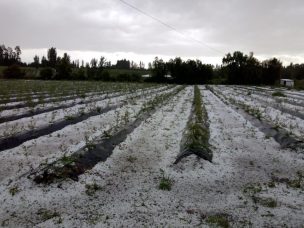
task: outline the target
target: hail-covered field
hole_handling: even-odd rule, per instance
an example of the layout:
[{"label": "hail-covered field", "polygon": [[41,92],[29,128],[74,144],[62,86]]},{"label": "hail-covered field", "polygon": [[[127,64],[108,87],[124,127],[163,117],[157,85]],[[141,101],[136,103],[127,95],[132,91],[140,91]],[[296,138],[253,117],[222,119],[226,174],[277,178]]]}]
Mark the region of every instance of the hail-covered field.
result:
[{"label": "hail-covered field", "polygon": [[132,227],[168,226],[175,227],[193,226],[246,227],[304,227],[304,92],[266,87],[228,86],[193,86],[123,83],[32,81],[1,81],[0,88],[0,226],[15,227]]}]

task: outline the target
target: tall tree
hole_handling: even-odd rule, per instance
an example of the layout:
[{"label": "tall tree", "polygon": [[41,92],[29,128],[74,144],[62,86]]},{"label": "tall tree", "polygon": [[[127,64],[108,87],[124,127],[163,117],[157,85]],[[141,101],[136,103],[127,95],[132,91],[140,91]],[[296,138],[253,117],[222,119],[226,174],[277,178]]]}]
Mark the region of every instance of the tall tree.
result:
[{"label": "tall tree", "polygon": [[263,84],[272,85],[281,78],[282,68],[282,63],[277,59],[275,58],[264,61],[262,64],[263,68]]},{"label": "tall tree", "polygon": [[49,49],[48,50],[47,55],[48,61],[48,65],[51,67],[55,68],[57,60],[57,53],[56,48],[52,47]]},{"label": "tall tree", "polygon": [[66,53],[65,52],[62,58],[61,58],[56,67],[57,73],[57,78],[60,79],[71,79],[72,68],[71,65],[70,56]]},{"label": "tall tree", "polygon": [[33,59],[34,60],[33,65],[34,67],[38,68],[40,64],[39,56],[37,55],[35,55]]},{"label": "tall tree", "polygon": [[20,46],[16,46],[15,48],[16,58],[15,56],[16,60],[17,63],[21,62],[21,57],[20,56],[22,52],[21,53],[21,49]]}]

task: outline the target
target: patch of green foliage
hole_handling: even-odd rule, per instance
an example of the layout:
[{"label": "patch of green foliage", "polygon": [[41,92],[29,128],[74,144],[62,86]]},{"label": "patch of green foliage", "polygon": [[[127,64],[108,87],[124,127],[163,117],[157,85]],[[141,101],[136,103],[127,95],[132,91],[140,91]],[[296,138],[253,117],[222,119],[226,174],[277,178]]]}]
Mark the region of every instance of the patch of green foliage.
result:
[{"label": "patch of green foliage", "polygon": [[133,156],[128,156],[127,159],[128,162],[133,163],[137,160],[137,158]]},{"label": "patch of green foliage", "polygon": [[44,221],[46,221],[55,217],[61,216],[58,214],[60,213],[54,212],[53,212],[49,210],[43,208],[41,209],[37,212],[37,215],[41,216],[41,219]]},{"label": "patch of green foliage", "polygon": [[164,170],[161,169],[160,171],[162,176],[159,184],[159,189],[164,190],[170,191],[172,187],[173,183],[173,180],[168,176],[166,176]]},{"label": "patch of green foliage", "polygon": [[194,113],[195,117],[192,122],[189,123],[187,127],[186,138],[186,144],[185,142],[186,149],[196,153],[199,156],[209,161],[213,160],[212,159],[212,153],[210,149],[208,148],[210,147],[209,140],[210,136],[209,129],[207,122],[207,113],[205,109],[203,108],[202,103],[201,95],[198,87],[196,85],[194,88],[194,99],[193,103],[194,107]]},{"label": "patch of green foliage", "polygon": [[250,195],[254,195],[262,191],[262,187],[260,183],[255,183],[257,184],[251,183],[249,184],[248,184],[244,187],[243,192],[246,194]]},{"label": "patch of green foliage", "polygon": [[273,91],[272,96],[285,97],[287,96],[283,93],[279,91],[275,91],[277,92],[274,92]]},{"label": "patch of green foliage", "polygon": [[95,183],[91,184],[86,184],[85,186],[86,190],[85,191],[87,195],[92,196],[97,192],[95,191],[101,190],[102,188],[102,187]]},{"label": "patch of green foliage", "polygon": [[9,193],[13,196],[17,194],[19,191],[20,193],[20,190],[18,186],[15,186],[9,189]]},{"label": "patch of green foliage", "polygon": [[218,226],[216,227],[228,228],[230,227],[229,222],[226,215],[218,214],[217,215],[213,215],[209,216],[208,217],[206,220],[207,223],[211,225]]},{"label": "patch of green foliage", "polygon": [[257,202],[263,206],[266,207],[273,208],[277,207],[277,201],[275,199],[269,198],[262,198],[258,197],[257,199],[256,197]]}]

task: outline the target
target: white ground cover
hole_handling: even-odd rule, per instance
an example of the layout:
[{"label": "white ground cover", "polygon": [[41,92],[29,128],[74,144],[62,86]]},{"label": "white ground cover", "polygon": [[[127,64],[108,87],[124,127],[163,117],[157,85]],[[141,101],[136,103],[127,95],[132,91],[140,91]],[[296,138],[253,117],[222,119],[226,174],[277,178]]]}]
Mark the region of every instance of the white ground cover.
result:
[{"label": "white ground cover", "polygon": [[304,120],[281,111],[266,105],[254,99],[250,96],[235,93],[232,89],[227,87],[221,86],[219,87],[213,86],[218,95],[224,95],[225,99],[230,99],[234,101],[239,104],[245,105],[251,108],[251,109],[258,110],[262,118],[263,118],[274,125],[274,127],[277,126],[281,127],[285,129],[290,133],[295,135],[301,139],[303,139],[304,133]]},{"label": "white ground cover", "polygon": [[[201,87],[202,97],[209,116],[210,128],[210,141],[214,155],[213,163],[198,159],[194,156],[187,157],[177,165],[173,165],[180,148],[180,142],[189,117],[193,96],[193,87],[187,87],[169,103],[161,108],[131,133],[124,142],[115,148],[112,155],[104,162],[100,162],[91,170],[80,176],[79,183],[69,180],[45,186],[35,184],[25,177],[14,177],[11,182],[1,182],[0,187],[0,221],[3,226],[20,227],[133,227],[189,227],[210,225],[208,218],[213,215],[224,216],[228,219],[232,227],[271,227],[300,227],[304,222],[304,204],[303,189],[287,187],[285,183],[276,182],[269,187],[273,181],[272,177],[294,179],[297,171],[303,171],[303,155],[282,149],[273,139],[268,139],[240,115],[226,105],[210,92]],[[160,168],[173,182],[171,192],[158,189],[161,178]],[[271,199],[276,203],[273,208],[261,203],[261,199]],[[92,194],[88,194],[88,186],[98,186]],[[260,191],[250,194],[246,191],[260,187]]]},{"label": "white ground cover", "polygon": [[86,104],[79,104],[72,107],[60,109],[53,111],[40,114],[29,117],[23,118],[16,120],[0,124],[0,137],[4,138],[10,136],[15,135],[21,132],[24,132],[44,127],[49,126],[56,122],[72,116],[78,116],[82,113],[87,113],[94,110],[98,107],[101,109],[108,107],[108,106],[121,104],[126,101],[136,96],[143,95],[147,93],[155,93],[163,89],[165,89],[163,87],[144,90],[137,91],[131,94],[122,95],[118,97],[115,97],[107,99]]}]

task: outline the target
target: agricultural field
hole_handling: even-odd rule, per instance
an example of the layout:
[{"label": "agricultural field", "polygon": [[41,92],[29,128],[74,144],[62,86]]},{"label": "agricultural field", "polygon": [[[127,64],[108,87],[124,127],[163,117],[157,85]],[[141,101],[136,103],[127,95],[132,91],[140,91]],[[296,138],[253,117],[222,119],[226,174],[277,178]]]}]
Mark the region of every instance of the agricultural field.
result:
[{"label": "agricultural field", "polygon": [[297,91],[280,88],[215,85],[190,86],[138,83],[73,82],[43,81],[8,81],[2,80],[0,87],[0,227],[152,227],[295,227],[303,227],[304,221],[304,91]]}]

